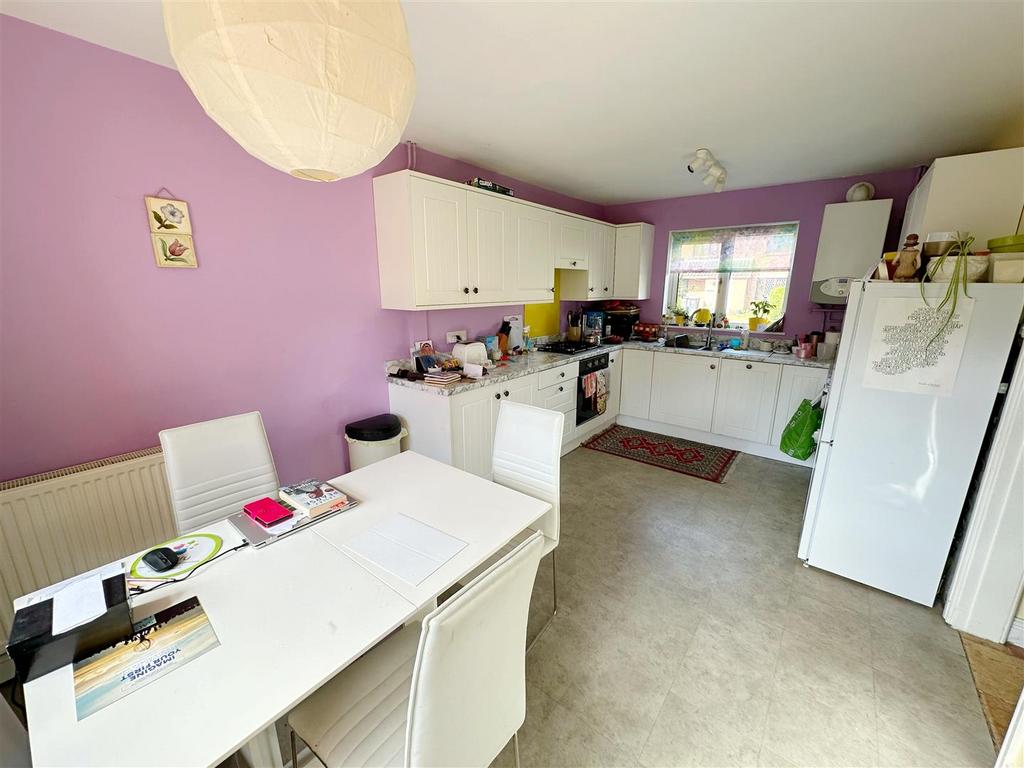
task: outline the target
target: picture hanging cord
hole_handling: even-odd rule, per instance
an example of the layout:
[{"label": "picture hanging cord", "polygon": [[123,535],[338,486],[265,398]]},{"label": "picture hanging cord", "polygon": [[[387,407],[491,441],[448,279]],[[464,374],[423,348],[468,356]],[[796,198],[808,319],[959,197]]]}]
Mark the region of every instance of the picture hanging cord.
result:
[{"label": "picture hanging cord", "polygon": [[169,197],[163,199],[170,199],[181,200],[177,196],[173,194],[170,190],[165,187],[162,187],[153,194],[153,197],[161,197],[161,193],[166,193]]}]

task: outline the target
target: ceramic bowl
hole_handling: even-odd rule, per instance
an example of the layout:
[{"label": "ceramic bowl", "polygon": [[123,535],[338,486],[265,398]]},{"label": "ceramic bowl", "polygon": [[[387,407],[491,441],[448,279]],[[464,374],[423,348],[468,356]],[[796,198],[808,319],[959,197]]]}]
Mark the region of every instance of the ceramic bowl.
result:
[{"label": "ceramic bowl", "polygon": [[[989,259],[987,255],[978,256],[970,255],[967,259],[966,269],[968,282],[987,282]],[[928,274],[933,282],[948,282],[952,279],[956,262],[956,259],[947,257],[940,262],[930,262],[928,266]]]}]

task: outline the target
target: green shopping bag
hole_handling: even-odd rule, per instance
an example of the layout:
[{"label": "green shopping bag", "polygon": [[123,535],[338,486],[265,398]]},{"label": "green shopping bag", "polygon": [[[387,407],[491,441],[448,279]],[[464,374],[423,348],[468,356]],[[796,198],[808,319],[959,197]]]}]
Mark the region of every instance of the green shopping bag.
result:
[{"label": "green shopping bag", "polygon": [[814,453],[816,446],[813,435],[821,426],[823,415],[822,409],[817,402],[813,404],[810,400],[804,398],[782,432],[780,443],[780,450],[788,455],[801,460],[807,459]]}]

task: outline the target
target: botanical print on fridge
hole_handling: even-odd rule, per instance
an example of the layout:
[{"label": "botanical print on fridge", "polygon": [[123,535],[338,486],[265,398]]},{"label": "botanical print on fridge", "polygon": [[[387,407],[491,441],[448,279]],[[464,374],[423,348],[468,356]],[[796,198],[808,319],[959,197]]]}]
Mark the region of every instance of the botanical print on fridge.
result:
[{"label": "botanical print on fridge", "polygon": [[921,298],[879,298],[870,340],[863,385],[870,388],[919,394],[949,396],[953,393],[974,306],[974,299],[961,297],[951,318],[948,307],[939,308],[927,305]]}]

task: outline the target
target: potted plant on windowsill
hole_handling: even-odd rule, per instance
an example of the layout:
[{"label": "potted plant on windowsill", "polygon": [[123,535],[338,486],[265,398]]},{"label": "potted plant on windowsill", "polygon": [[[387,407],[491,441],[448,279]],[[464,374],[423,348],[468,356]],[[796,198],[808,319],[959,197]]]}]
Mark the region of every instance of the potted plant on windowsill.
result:
[{"label": "potted plant on windowsill", "polygon": [[763,324],[767,326],[768,320],[768,316],[774,305],[766,299],[752,301],[750,304],[752,315],[748,320],[749,331],[757,331],[759,326]]},{"label": "potted plant on windowsill", "polygon": [[672,311],[674,315],[675,322],[677,326],[685,326],[689,321],[689,314],[683,306],[677,305]]}]

